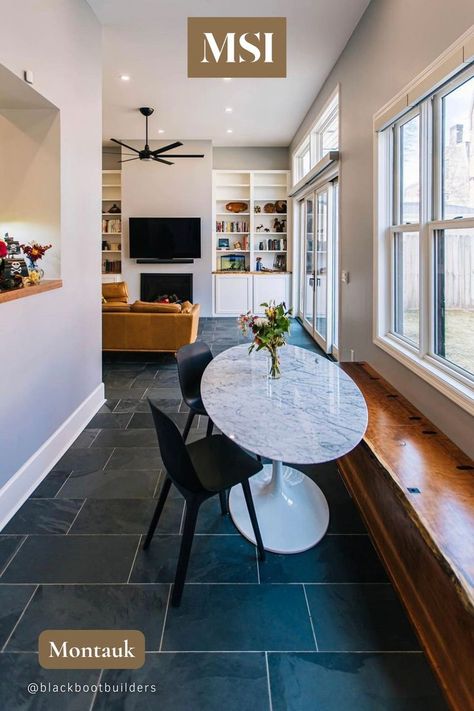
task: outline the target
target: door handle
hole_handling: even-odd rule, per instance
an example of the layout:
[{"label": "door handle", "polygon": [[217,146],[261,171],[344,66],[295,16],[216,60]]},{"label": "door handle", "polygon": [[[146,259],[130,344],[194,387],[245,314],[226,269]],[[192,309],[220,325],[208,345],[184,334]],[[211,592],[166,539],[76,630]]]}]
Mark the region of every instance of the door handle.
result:
[{"label": "door handle", "polygon": [[313,287],[314,289],[315,281],[315,277],[313,276],[309,278],[309,286]]}]

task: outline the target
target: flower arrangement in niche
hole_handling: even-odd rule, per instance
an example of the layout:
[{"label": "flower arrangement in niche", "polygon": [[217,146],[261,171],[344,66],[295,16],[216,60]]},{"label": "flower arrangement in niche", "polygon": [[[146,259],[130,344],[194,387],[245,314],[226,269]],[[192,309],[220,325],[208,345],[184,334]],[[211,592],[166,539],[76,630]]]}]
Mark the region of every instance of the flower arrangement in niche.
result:
[{"label": "flower arrangement in niche", "polygon": [[29,261],[29,271],[31,277],[31,272],[33,272],[37,275],[36,282],[40,280],[44,274],[42,270],[38,268],[37,263],[52,246],[51,244],[47,245],[42,245],[35,241],[29,242],[31,243],[21,245],[21,249]]},{"label": "flower arrangement in niche", "polygon": [[285,302],[277,304],[273,301],[261,304],[265,310],[263,317],[257,316],[249,312],[240,316],[238,320],[240,329],[245,336],[250,330],[253,335],[253,340],[249,349],[249,354],[255,349],[259,351],[265,348],[268,352],[270,357],[269,377],[273,379],[279,378],[281,374],[279,353],[278,349],[286,344],[286,338],[290,331],[290,321],[292,310],[286,308]]}]

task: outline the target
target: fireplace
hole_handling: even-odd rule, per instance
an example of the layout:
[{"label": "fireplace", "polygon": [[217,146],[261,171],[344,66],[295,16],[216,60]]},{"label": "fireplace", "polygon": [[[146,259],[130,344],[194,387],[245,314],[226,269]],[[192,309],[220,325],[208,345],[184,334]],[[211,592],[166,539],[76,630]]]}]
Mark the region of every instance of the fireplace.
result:
[{"label": "fireplace", "polygon": [[193,274],[175,274],[169,273],[146,274],[142,273],[140,276],[140,297],[142,301],[152,302],[164,295],[176,294],[179,300],[184,301],[186,300],[192,302],[193,298]]}]

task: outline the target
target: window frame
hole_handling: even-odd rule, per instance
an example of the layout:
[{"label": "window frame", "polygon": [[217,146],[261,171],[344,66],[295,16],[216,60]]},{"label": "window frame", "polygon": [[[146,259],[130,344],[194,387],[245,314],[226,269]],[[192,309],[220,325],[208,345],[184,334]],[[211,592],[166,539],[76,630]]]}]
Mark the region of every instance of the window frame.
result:
[{"label": "window frame", "polygon": [[[444,155],[442,109],[442,99],[474,75],[474,63],[458,67],[456,75],[428,91],[415,106],[405,109],[377,132],[374,116],[374,324],[373,339],[374,343],[469,412],[474,413],[474,375],[435,353],[436,304],[436,237],[440,230],[457,228],[462,229],[474,227],[474,218],[443,219],[443,159]],[[395,332],[395,276],[394,249],[395,235],[403,231],[419,231],[419,266],[420,272],[419,295],[419,346]],[[419,112],[420,118],[420,206],[419,223],[400,223],[401,215],[400,127]]]},{"label": "window frame", "polygon": [[[340,111],[339,84],[329,98],[322,110],[293,153],[292,159],[293,177],[293,187],[306,177],[322,158],[330,152],[323,153],[323,133],[335,120],[337,123],[338,143],[338,147],[332,150],[339,150],[340,126]],[[309,170],[304,173],[301,169],[302,160],[304,155],[306,155],[308,144],[309,146],[310,161]]]}]

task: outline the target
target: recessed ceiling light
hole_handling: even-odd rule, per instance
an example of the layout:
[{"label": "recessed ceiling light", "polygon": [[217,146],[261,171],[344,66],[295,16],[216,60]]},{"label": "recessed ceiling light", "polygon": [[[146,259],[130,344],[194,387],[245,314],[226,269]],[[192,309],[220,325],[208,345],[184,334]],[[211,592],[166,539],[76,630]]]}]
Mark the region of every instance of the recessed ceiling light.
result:
[{"label": "recessed ceiling light", "polygon": [[158,132],[159,134],[163,134],[165,132],[164,129],[158,129]]},{"label": "recessed ceiling light", "polygon": [[227,133],[233,133],[233,129],[227,129]]},{"label": "recessed ceiling light", "polygon": [[227,77],[225,77],[224,76],[223,81],[231,81],[231,78]]},{"label": "recessed ceiling light", "polygon": [[121,80],[124,81],[129,81],[130,79],[130,75],[126,74],[122,74],[120,77]]},{"label": "recessed ceiling light", "polygon": [[233,108],[231,107],[226,107],[225,110],[226,113],[231,113],[233,112]]}]

